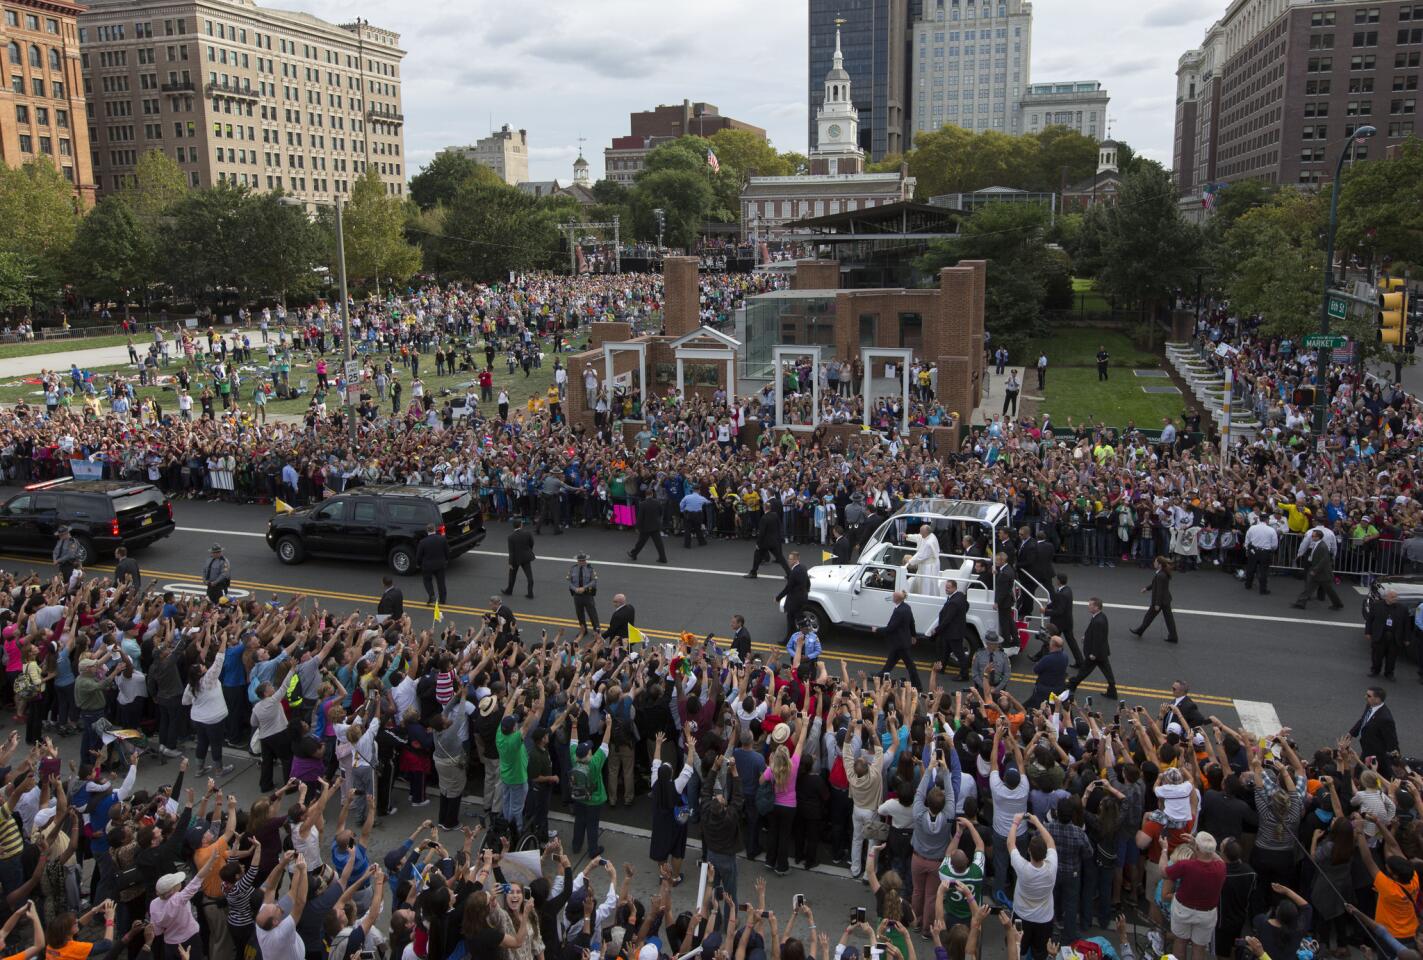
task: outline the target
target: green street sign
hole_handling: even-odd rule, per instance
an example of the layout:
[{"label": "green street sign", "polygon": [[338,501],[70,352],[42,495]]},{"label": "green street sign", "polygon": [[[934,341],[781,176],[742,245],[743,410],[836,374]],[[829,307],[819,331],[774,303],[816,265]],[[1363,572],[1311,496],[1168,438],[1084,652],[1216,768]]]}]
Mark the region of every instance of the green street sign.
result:
[{"label": "green street sign", "polygon": [[1347,315],[1347,303],[1344,299],[1331,297],[1328,304],[1328,316],[1334,319],[1345,319]]},{"label": "green street sign", "polygon": [[1308,349],[1319,349],[1323,348],[1336,349],[1341,349],[1347,346],[1348,342],[1347,336],[1341,335],[1334,335],[1312,334],[1304,337],[1304,346]]}]

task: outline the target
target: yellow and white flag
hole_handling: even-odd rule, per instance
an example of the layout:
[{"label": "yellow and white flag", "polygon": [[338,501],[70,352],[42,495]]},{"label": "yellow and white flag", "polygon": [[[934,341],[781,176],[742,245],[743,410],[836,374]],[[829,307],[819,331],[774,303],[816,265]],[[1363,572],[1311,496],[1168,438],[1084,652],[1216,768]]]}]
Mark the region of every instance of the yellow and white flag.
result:
[{"label": "yellow and white flag", "polygon": [[443,619],[443,615],[438,601],[436,601],[433,608],[433,622],[441,622]]},{"label": "yellow and white flag", "polygon": [[280,498],[276,498],[274,501],[274,506],[275,512],[280,514],[293,512],[293,507]]},{"label": "yellow and white flag", "polygon": [[834,554],[829,551],[822,551],[822,562],[826,562],[830,561],[834,558]]},{"label": "yellow and white flag", "polygon": [[640,644],[646,641],[641,630],[631,624],[628,628],[628,644]]}]

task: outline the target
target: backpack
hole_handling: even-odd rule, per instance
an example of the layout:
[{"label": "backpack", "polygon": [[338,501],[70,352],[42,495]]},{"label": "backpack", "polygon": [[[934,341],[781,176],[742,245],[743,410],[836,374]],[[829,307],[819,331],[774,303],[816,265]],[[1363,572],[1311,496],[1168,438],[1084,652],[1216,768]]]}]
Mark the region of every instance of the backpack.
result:
[{"label": "backpack", "polygon": [[625,697],[612,713],[612,726],[611,741],[614,746],[625,747],[633,746],[636,736],[635,726],[630,715],[630,703]]},{"label": "backpack", "polygon": [[13,684],[14,694],[17,700],[23,700],[27,701],[36,697],[39,693],[39,686],[28,672],[22,671],[16,676]]},{"label": "backpack", "polygon": [[592,778],[591,763],[587,760],[582,761],[575,761],[572,767],[570,779],[572,800],[587,803],[595,792]]},{"label": "backpack", "polygon": [[755,804],[757,812],[762,816],[766,816],[774,811],[776,791],[774,781],[770,780],[763,780],[758,785],[755,797]]}]

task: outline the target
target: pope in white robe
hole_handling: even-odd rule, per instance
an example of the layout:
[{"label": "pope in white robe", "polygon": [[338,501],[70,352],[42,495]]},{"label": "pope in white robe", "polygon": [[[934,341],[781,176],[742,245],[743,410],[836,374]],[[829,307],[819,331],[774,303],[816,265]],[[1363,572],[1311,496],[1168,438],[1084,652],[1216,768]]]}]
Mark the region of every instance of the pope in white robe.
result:
[{"label": "pope in white robe", "polygon": [[944,588],[941,576],[939,543],[929,524],[923,524],[918,534],[910,534],[905,538],[917,544],[917,550],[907,562],[913,571],[909,592],[920,595],[935,596],[944,596]]}]

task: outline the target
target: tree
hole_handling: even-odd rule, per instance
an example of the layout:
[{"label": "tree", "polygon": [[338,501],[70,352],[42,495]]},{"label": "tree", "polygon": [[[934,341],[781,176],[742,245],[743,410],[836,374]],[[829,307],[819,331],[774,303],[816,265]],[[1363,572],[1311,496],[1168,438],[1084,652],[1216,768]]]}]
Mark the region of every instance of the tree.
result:
[{"label": "tree", "polygon": [[248,196],[248,188],[221,182],[211,188],[190,192],[177,201],[163,218],[159,229],[157,262],[159,278],[197,302],[213,298],[221,292],[237,288],[241,279],[242,261],[253,252],[244,246],[251,239],[243,228],[243,205]]},{"label": "tree", "polygon": [[541,207],[535,199],[511,187],[472,180],[462,185],[445,211],[441,228],[444,237],[437,242],[439,263],[447,266],[452,276],[482,282],[503,279],[509,272],[552,267],[557,264],[559,231],[555,213]]},{"label": "tree", "polygon": [[1047,249],[1043,238],[1049,214],[1037,204],[987,204],[962,225],[960,238],[935,243],[915,264],[920,272],[933,274],[964,259],[983,259],[988,261],[985,294],[985,323],[995,342],[1005,344],[1012,350],[1029,338],[1045,332],[1043,314],[1050,291],[1059,296],[1063,279],[1071,286],[1065,262]]},{"label": "tree", "polygon": [[123,303],[126,317],[132,293],[145,287],[151,281],[154,262],[154,235],[141,223],[128,202],[118,193],[103,198],[79,225],[75,241],[70,250],[68,273],[78,291],[85,296],[101,300],[114,300]]},{"label": "tree", "polygon": [[[389,194],[375,167],[368,167],[365,173],[353,182],[350,200],[343,207],[344,242],[348,276],[357,281],[373,281],[378,285],[383,278],[402,283],[421,268],[420,250],[405,239],[406,214],[404,200]],[[331,219],[323,214],[322,223],[331,224]],[[334,255],[330,266],[335,270]]]},{"label": "tree", "polygon": [[47,158],[36,158],[17,168],[0,167],[0,254],[7,254],[26,285],[41,293],[57,289],[64,275],[68,252],[74,240],[79,222],[78,203],[72,186]]},{"label": "tree", "polygon": [[320,278],[315,268],[326,260],[330,237],[310,220],[302,205],[286,203],[279,193],[249,194],[241,205],[236,229],[248,254],[242,263],[241,286],[249,296],[274,295],[284,302],[289,298],[302,298],[316,291],[320,285]]},{"label": "tree", "polygon": [[[1337,249],[1343,254],[1354,253],[1370,263],[1387,262],[1415,267],[1423,265],[1423,140],[1410,136],[1386,158],[1353,165],[1346,175],[1340,197]],[[1328,196],[1327,187],[1320,192]]]},{"label": "tree", "polygon": [[684,169],[667,168],[639,175],[632,205],[635,236],[653,239],[657,234],[653,209],[663,209],[665,217],[664,242],[669,246],[692,249],[704,223],[712,217],[717,208],[717,197],[707,177],[701,173]]},{"label": "tree", "polygon": [[1317,329],[1322,274],[1323,250],[1320,240],[1326,214],[1325,199],[1320,195],[1285,188],[1262,205],[1246,211],[1230,225],[1223,236],[1224,263],[1229,264],[1223,287],[1234,309],[1245,315],[1260,315],[1267,333],[1296,337]]},{"label": "tree", "polygon": [[747,130],[725,129],[716,132],[709,139],[709,143],[717,158],[724,174],[729,166],[741,176],[789,176],[795,171],[786,155],[779,154],[765,137]]},{"label": "tree", "polygon": [[152,149],[140,155],[136,164],[132,181],[121,190],[119,195],[135,215],[142,226],[155,238],[160,219],[172,209],[176,203],[191,192],[186,176],[174,161],[159,149]]},{"label": "tree", "polygon": [[439,204],[447,203],[452,200],[459,187],[472,177],[491,184],[503,182],[492,169],[477,163],[462,153],[446,150],[440,152],[411,179],[409,186],[409,197],[423,210],[427,210]]},{"label": "tree", "polygon": [[1115,204],[1107,205],[1100,216],[1085,220],[1083,230],[1098,227],[1102,264],[1097,283],[1107,297],[1121,303],[1141,303],[1153,311],[1181,289],[1194,289],[1196,272],[1200,259],[1201,231],[1183,220],[1177,205],[1177,193],[1170,174],[1148,161],[1123,177]]},{"label": "tree", "polygon": [[1027,189],[1037,184],[1040,153],[1040,145],[1034,137],[1014,136],[995,131],[974,134],[957,126],[946,126],[938,131],[924,132],[917,137],[915,149],[907,156],[910,172],[917,180],[915,195],[921,199],[948,193],[970,192],[992,186],[1000,186]]},{"label": "tree", "polygon": [[1035,182],[1018,188],[1044,192],[1059,192],[1063,183],[1072,184],[1091,176],[1097,168],[1099,145],[1095,140],[1064,126],[1050,126],[1035,135],[1038,144]]}]

